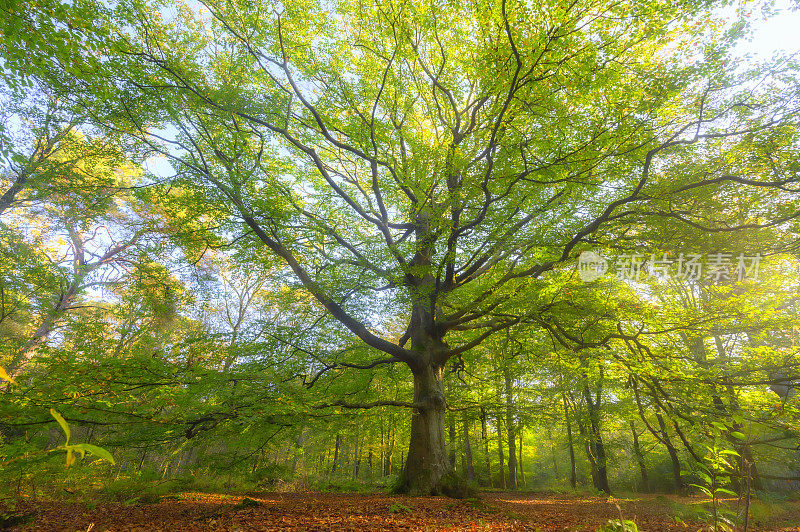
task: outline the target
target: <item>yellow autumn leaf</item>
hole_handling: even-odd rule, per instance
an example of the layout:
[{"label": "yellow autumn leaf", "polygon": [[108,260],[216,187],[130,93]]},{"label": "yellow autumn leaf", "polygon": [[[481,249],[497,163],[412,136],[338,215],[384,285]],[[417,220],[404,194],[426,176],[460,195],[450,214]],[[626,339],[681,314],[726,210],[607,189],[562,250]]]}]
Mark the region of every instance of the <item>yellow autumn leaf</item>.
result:
[{"label": "yellow autumn leaf", "polygon": [[16,381],[8,375],[8,374],[4,368],[0,367],[0,379],[6,380],[7,381],[13,384],[16,384]]}]

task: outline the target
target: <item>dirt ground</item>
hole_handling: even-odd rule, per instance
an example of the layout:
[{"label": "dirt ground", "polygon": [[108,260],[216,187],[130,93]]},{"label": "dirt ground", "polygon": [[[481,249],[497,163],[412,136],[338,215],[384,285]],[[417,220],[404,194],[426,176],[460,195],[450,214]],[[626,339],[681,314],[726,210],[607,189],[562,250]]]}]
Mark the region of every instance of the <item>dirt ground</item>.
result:
[{"label": "dirt ground", "polygon": [[[703,524],[695,520],[675,519],[674,503],[686,508],[699,503],[696,499],[659,496],[646,496],[633,499],[523,493],[483,493],[478,499],[456,500],[440,497],[412,498],[379,494],[291,493],[278,494],[272,493],[253,494],[246,500],[240,496],[187,493],[152,504],[129,505],[103,502],[85,504],[51,501],[19,501],[13,514],[25,516],[26,522],[5,521],[5,525],[13,530],[70,531],[167,531],[171,532],[208,530],[229,531],[402,531],[593,531],[619,515],[635,521],[641,531],[697,531]],[[780,516],[766,516],[753,531],[800,531],[800,503],[787,510],[783,508]]]}]

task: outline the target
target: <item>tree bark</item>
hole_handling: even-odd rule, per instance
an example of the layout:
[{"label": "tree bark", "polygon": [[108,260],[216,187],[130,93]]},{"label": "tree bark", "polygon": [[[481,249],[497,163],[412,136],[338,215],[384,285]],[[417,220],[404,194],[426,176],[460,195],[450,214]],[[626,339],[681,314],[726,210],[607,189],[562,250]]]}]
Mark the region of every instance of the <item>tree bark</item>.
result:
[{"label": "tree bark", "polygon": [[639,442],[638,435],[634,421],[629,421],[633,439],[633,449],[640,471],[642,486],[642,491],[646,493],[650,491],[648,474],[642,451]]},{"label": "tree bark", "polygon": [[510,372],[507,366],[503,367],[506,401],[506,421],[508,448],[508,489],[517,489],[516,437],[514,416],[513,393]]},{"label": "tree bark", "polygon": [[357,430],[356,434],[354,446],[354,452],[353,463],[352,478],[357,480],[360,466],[360,459],[359,434]]},{"label": "tree bark", "polygon": [[386,446],[384,430],[383,419],[379,419],[380,435],[380,451],[379,455],[380,473],[381,476],[385,476],[385,454]]},{"label": "tree bark", "polygon": [[491,460],[487,427],[487,415],[483,406],[480,406],[481,432],[484,445],[484,454],[485,460],[488,485],[493,488],[493,483],[491,467]]},{"label": "tree bark", "polygon": [[607,462],[605,448],[602,438],[600,422],[600,413],[599,392],[596,400],[594,400],[588,386],[588,382],[585,378],[583,389],[584,398],[586,402],[588,411],[590,439],[589,437],[590,452],[593,456],[595,465],[595,469],[593,477],[594,487],[598,490],[606,493],[610,493],[610,489],[607,474]]},{"label": "tree bark", "polygon": [[608,469],[606,457],[606,452],[600,421],[600,405],[603,383],[603,364],[598,364],[599,375],[597,381],[597,392],[593,398],[592,393],[589,389],[589,377],[587,372],[585,359],[581,358],[581,370],[583,381],[583,396],[589,416],[589,452],[593,459],[594,467],[592,474],[592,481],[596,489],[605,493],[611,493],[611,489],[608,484]]},{"label": "tree bark", "polygon": [[332,473],[335,473],[337,468],[338,463],[338,459],[341,442],[341,435],[337,434],[336,438],[334,454],[331,470]]},{"label": "tree bark", "polygon": [[521,484],[524,486],[527,484],[526,481],[523,464],[523,431],[521,425],[518,432],[519,440],[519,445],[518,450],[519,454],[518,461],[518,471],[520,475]]},{"label": "tree bark", "polygon": [[657,412],[656,416],[659,426],[661,432],[662,440],[668,451],[671,460],[673,476],[675,483],[675,488],[677,492],[682,492],[684,488],[683,484],[683,480],[681,476],[681,468],[677,450],[670,440],[665,423],[661,414]]},{"label": "tree bark", "polygon": [[570,484],[573,490],[576,488],[576,462],[575,457],[573,437],[569,412],[565,395],[562,395],[566,425],[568,441],[570,461]]},{"label": "tree bark", "polygon": [[387,427],[387,448],[385,456],[384,472],[384,476],[392,474],[393,465],[393,461],[395,441],[395,431],[393,427],[393,422],[391,419]]},{"label": "tree bark", "polygon": [[443,370],[442,366],[425,365],[412,370],[414,381],[414,403],[421,405],[412,415],[409,449],[403,474],[402,490],[412,495],[442,494],[441,478],[452,469],[447,454],[444,435],[445,413],[446,406],[443,383]]},{"label": "tree bark", "polygon": [[497,426],[498,450],[498,456],[500,464],[499,470],[500,474],[500,485],[503,489],[507,489],[507,485],[506,480],[505,473],[504,454],[502,442],[502,429],[501,418],[499,414],[496,418]]},{"label": "tree bark", "polygon": [[449,443],[449,460],[452,470],[455,470],[456,464],[456,459],[457,443],[456,439],[455,416],[450,414],[449,419],[448,435]]},{"label": "tree bark", "polygon": [[466,465],[465,472],[468,481],[475,481],[475,476],[472,452],[469,434],[469,422],[466,416],[464,416],[463,421],[464,452]]}]

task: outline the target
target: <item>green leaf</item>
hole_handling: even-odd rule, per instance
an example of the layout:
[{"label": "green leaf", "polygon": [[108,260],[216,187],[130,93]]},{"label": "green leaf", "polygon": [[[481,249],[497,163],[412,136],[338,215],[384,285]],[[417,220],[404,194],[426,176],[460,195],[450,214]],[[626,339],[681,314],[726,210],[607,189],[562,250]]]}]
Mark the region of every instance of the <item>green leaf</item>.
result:
[{"label": "green leaf", "polygon": [[69,426],[65,420],[55,409],[51,408],[50,413],[59,424],[64,432],[66,436],[66,441],[65,446],[68,445],[69,441],[71,435]]},{"label": "green leaf", "polygon": [[70,467],[75,461],[75,457],[73,453],[72,448],[68,447],[69,448],[66,448],[67,453],[66,456],[66,467]]},{"label": "green leaf", "polygon": [[721,431],[723,431],[727,430],[727,428],[724,424],[720,422],[715,421],[711,423],[713,426]]},{"label": "green leaf", "polygon": [[743,433],[734,431],[730,433],[732,437],[734,437],[741,440],[745,440],[747,438],[746,437]]},{"label": "green leaf", "polygon": [[99,458],[107,461],[114,465],[115,461],[113,457],[110,452],[100,447],[89,444],[84,443],[80,444],[74,444],[71,448],[82,453],[88,452],[98,457]]}]

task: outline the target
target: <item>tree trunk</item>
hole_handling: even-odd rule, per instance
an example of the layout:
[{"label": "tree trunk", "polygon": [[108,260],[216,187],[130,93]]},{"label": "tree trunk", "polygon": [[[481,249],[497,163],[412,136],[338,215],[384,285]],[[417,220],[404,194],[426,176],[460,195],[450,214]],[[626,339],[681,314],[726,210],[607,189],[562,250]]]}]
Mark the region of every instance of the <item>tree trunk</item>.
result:
[{"label": "tree trunk", "polygon": [[521,483],[524,487],[527,483],[526,482],[522,458],[523,452],[523,431],[521,425],[518,432],[519,438],[519,446],[518,450],[519,454],[518,461],[518,469],[520,476]]},{"label": "tree trunk", "polygon": [[[12,378],[19,377],[25,369],[27,365],[36,354],[38,348],[42,346],[63,316],[70,310],[80,294],[84,289],[84,279],[98,268],[111,262],[122,252],[132,245],[140,236],[135,236],[126,243],[114,245],[108,249],[92,263],[86,262],[83,237],[74,227],[66,226],[70,237],[73,255],[72,264],[72,279],[69,285],[57,294],[55,304],[46,312],[41,323],[30,340],[13,356],[11,361],[5,369]],[[7,384],[4,380],[0,385],[1,391]]]},{"label": "tree trunk", "polygon": [[562,396],[564,406],[564,410],[566,425],[568,441],[570,461],[570,484],[573,490],[576,488],[576,462],[575,457],[573,437],[569,412],[565,396]]},{"label": "tree trunk", "polygon": [[354,448],[353,466],[352,473],[352,478],[357,480],[360,466],[360,458],[359,437],[358,430],[356,433]]},{"label": "tree trunk", "polygon": [[412,416],[409,449],[405,464],[401,490],[413,495],[432,495],[444,493],[443,488],[440,482],[445,474],[451,471],[452,467],[448,459],[444,433],[446,403],[443,384],[443,368],[430,365],[423,365],[412,369],[414,380],[414,402],[422,406],[414,410]]},{"label": "tree trunk", "polygon": [[391,475],[393,467],[393,462],[395,439],[395,432],[393,426],[393,421],[390,421],[387,428],[387,448],[385,458],[385,462],[383,471],[384,476]]},{"label": "tree trunk", "polygon": [[341,435],[337,434],[336,438],[334,454],[331,470],[332,473],[335,473],[338,463],[338,459],[341,442]]},{"label": "tree trunk", "polygon": [[448,440],[449,438],[449,461],[451,466],[451,470],[455,470],[456,464],[456,459],[457,443],[456,438],[455,419],[455,415],[450,415],[449,417]]},{"label": "tree trunk", "polygon": [[665,423],[661,414],[657,413],[656,415],[663,440],[663,442],[667,448],[671,460],[673,476],[674,478],[676,491],[680,492],[684,490],[683,481],[681,475],[681,468],[677,452],[668,435]]},{"label": "tree trunk", "polygon": [[497,427],[498,449],[498,454],[500,465],[499,469],[500,477],[500,485],[503,489],[507,489],[507,485],[505,475],[504,453],[503,449],[502,440],[502,429],[501,418],[499,414],[496,418]]},{"label": "tree trunk", "polygon": [[579,417],[576,421],[582,441],[584,445],[586,456],[589,462],[590,472],[592,479],[592,485],[596,487],[599,483],[598,469],[594,446],[592,444],[592,440],[591,429],[587,425],[587,421]]},{"label": "tree trunk", "polygon": [[630,426],[633,438],[633,450],[640,470],[642,486],[642,491],[646,493],[649,492],[649,483],[648,474],[642,451],[639,443],[638,434],[633,420],[630,420]]},{"label": "tree trunk", "polygon": [[550,443],[551,455],[553,467],[553,479],[558,480],[560,476],[559,471],[557,458],[556,453],[555,443],[552,432],[552,429],[549,425],[547,428],[547,438]]},{"label": "tree trunk", "polygon": [[516,439],[514,413],[513,396],[511,377],[508,367],[504,366],[503,371],[504,375],[506,402],[506,419],[508,450],[508,488],[513,489],[517,489],[517,482]]},{"label": "tree trunk", "polygon": [[481,406],[480,409],[482,437],[484,444],[484,453],[488,483],[489,487],[493,487],[491,465],[491,458],[489,448],[489,443],[487,427],[487,417],[484,406]]},{"label": "tree trunk", "polygon": [[605,447],[599,427],[596,423],[592,423],[592,427],[594,442],[594,447],[597,464],[597,482],[595,486],[597,489],[605,493],[611,493],[610,487],[607,474],[607,459]]},{"label": "tree trunk", "polygon": [[299,457],[298,450],[303,450],[304,440],[304,435],[302,430],[295,440],[295,444],[296,446],[292,453],[293,454],[291,470],[293,474],[296,473],[298,464]]},{"label": "tree trunk", "polygon": [[475,475],[473,463],[473,459],[471,445],[469,435],[469,423],[467,417],[464,415],[463,422],[463,429],[465,464],[466,462],[465,474],[468,481],[475,481]]},{"label": "tree trunk", "polygon": [[583,372],[583,394],[588,410],[590,438],[589,439],[590,451],[593,456],[596,468],[593,475],[593,479],[594,487],[598,490],[606,493],[610,493],[610,488],[607,475],[607,462],[605,448],[602,438],[600,413],[601,389],[603,376],[601,365],[598,381],[598,390],[594,400],[589,387],[588,380],[588,376],[585,370]]},{"label": "tree trunk", "polygon": [[24,169],[18,173],[14,182],[8,190],[0,196],[0,215],[13,204],[18,194],[25,186],[28,176],[27,172]]},{"label": "tree trunk", "polygon": [[380,467],[380,475],[385,477],[385,454],[386,446],[383,422],[383,418],[379,418],[380,436],[381,434],[379,459]]},{"label": "tree trunk", "polygon": [[77,277],[64,292],[58,294],[54,307],[48,310],[46,315],[32,336],[13,357],[11,361],[5,369],[12,378],[16,378],[20,376],[32,358],[36,355],[37,351],[47,340],[49,336],[55,328],[57,322],[66,312],[74,302],[77,294],[82,277]]}]

